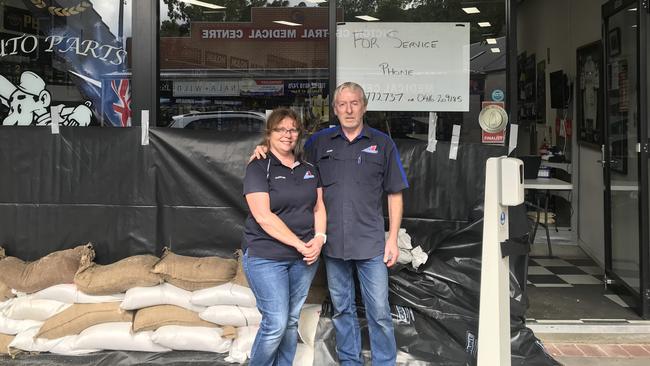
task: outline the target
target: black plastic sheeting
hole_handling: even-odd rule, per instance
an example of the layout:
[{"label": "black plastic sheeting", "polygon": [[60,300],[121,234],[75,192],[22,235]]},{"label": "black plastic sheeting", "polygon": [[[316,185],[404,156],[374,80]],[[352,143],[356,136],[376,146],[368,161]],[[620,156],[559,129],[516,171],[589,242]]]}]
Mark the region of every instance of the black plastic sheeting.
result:
[{"label": "black plastic sheeting", "polygon": [[[150,145],[140,145],[140,129],[61,128],[61,135],[52,135],[49,128],[2,127],[0,135],[0,242],[9,255],[30,260],[89,241],[94,242],[97,263],[111,263],[128,256],[146,253],[160,255],[165,245],[180,254],[197,256],[212,255],[230,256],[239,245],[246,211],[241,185],[247,159],[260,136],[248,134],[154,128],[150,130]],[[475,363],[477,339],[484,175],[486,158],[506,154],[505,148],[475,144],[460,144],[456,161],[449,158],[449,143],[438,142],[436,153],[426,152],[426,142],[414,140],[396,140],[411,187],[404,192],[405,211],[402,225],[412,237],[414,245],[420,245],[430,254],[429,261],[416,271],[412,267],[400,266],[391,271],[390,284],[400,365],[471,365]],[[157,354],[134,352],[103,352],[84,356],[67,357],[54,355],[18,356],[11,364],[121,365],[146,364],[158,365],[223,364],[225,356],[201,352],[173,352]],[[557,365],[524,323],[526,307],[525,284],[526,256],[511,257],[511,316],[513,365]],[[326,303],[317,331],[315,365],[330,365],[336,359],[329,307]],[[530,229],[522,208],[511,209],[511,238],[524,238]],[[369,349],[366,330],[364,334],[364,355]],[[9,359],[0,357],[0,365]]]},{"label": "black plastic sheeting", "polygon": [[98,263],[111,263],[128,256],[146,253],[161,254],[163,246],[170,246],[174,251],[188,255],[218,255],[229,256],[239,247],[246,210],[242,195],[241,182],[251,148],[259,140],[259,136],[211,132],[164,129],[151,129],[149,146],[140,146],[140,129],[62,128],[60,135],[51,135],[48,128],[3,127],[0,131],[0,220],[0,241],[9,254],[27,260],[37,259],[51,252],[90,241],[94,243]]}]

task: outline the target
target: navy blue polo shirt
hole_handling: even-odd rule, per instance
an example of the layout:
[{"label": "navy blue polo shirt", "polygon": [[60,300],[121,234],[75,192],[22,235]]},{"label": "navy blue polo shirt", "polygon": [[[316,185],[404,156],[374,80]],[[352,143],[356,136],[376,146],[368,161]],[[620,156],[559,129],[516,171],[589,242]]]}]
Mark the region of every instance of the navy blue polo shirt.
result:
[{"label": "navy blue polo shirt", "polygon": [[304,146],[309,160],[315,163],[319,170],[325,205],[327,212],[327,231],[328,239],[322,251],[326,256],[342,259],[368,259],[384,253],[385,246],[384,223],[382,208],[383,192],[395,193],[409,187],[397,148],[389,136],[377,130],[364,125],[362,132],[352,142],[347,139],[339,126],[319,131],[310,138]]},{"label": "navy blue polo shirt", "polygon": [[[300,163],[292,169],[283,165],[273,154],[269,152],[267,159],[254,160],[248,164],[245,175],[243,194],[258,192],[269,192],[271,211],[279,217],[295,235],[305,242],[313,238],[314,234],[314,209],[317,199],[317,187],[319,187],[319,176],[316,168],[310,163]],[[266,233],[249,211],[245,224],[242,249],[247,250],[249,256],[281,260],[299,259],[303,256],[294,248],[280,242]]]}]

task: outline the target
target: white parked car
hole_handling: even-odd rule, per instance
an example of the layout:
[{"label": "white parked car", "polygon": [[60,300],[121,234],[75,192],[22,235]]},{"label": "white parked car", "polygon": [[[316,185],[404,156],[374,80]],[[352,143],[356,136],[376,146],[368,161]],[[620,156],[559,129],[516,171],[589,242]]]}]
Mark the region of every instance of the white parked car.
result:
[{"label": "white parked car", "polygon": [[187,114],[172,116],[173,122],[168,126],[172,128],[197,129],[206,129],[219,131],[240,132],[260,132],[264,130],[266,119],[264,114],[260,112],[250,111],[211,111],[209,112],[192,112]]}]

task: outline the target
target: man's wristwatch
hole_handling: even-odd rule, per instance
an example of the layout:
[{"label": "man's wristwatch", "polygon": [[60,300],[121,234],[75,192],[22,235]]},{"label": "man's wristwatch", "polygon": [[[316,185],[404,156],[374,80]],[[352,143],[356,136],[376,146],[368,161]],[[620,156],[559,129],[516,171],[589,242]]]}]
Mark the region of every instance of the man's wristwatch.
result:
[{"label": "man's wristwatch", "polygon": [[327,241],[327,235],[325,233],[317,232],[314,237],[322,236],[323,238],[323,243],[324,245]]}]

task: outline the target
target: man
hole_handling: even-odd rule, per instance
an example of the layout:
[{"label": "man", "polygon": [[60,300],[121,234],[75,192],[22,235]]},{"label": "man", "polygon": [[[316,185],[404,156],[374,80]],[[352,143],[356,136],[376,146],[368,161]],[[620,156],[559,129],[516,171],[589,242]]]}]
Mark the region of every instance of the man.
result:
[{"label": "man", "polygon": [[[397,352],[388,298],[388,268],[396,263],[399,254],[397,238],[402,216],[402,190],[409,187],[396,146],[390,137],[364,124],[363,119],[367,105],[367,99],[361,85],[347,81],[336,88],[333,100],[334,113],[339,118],[340,126],[319,131],[306,142],[305,150],[308,160],[316,163],[319,169],[327,215],[327,239],[322,251],[325,261],[329,288],[334,308],[333,320],[336,336],[338,357],[342,365],[363,365],[359,325],[356,313],[354,271],[358,274],[370,335],[372,366],[395,365]],[[385,240],[382,201],[384,191],[388,197],[389,235]]]}]

